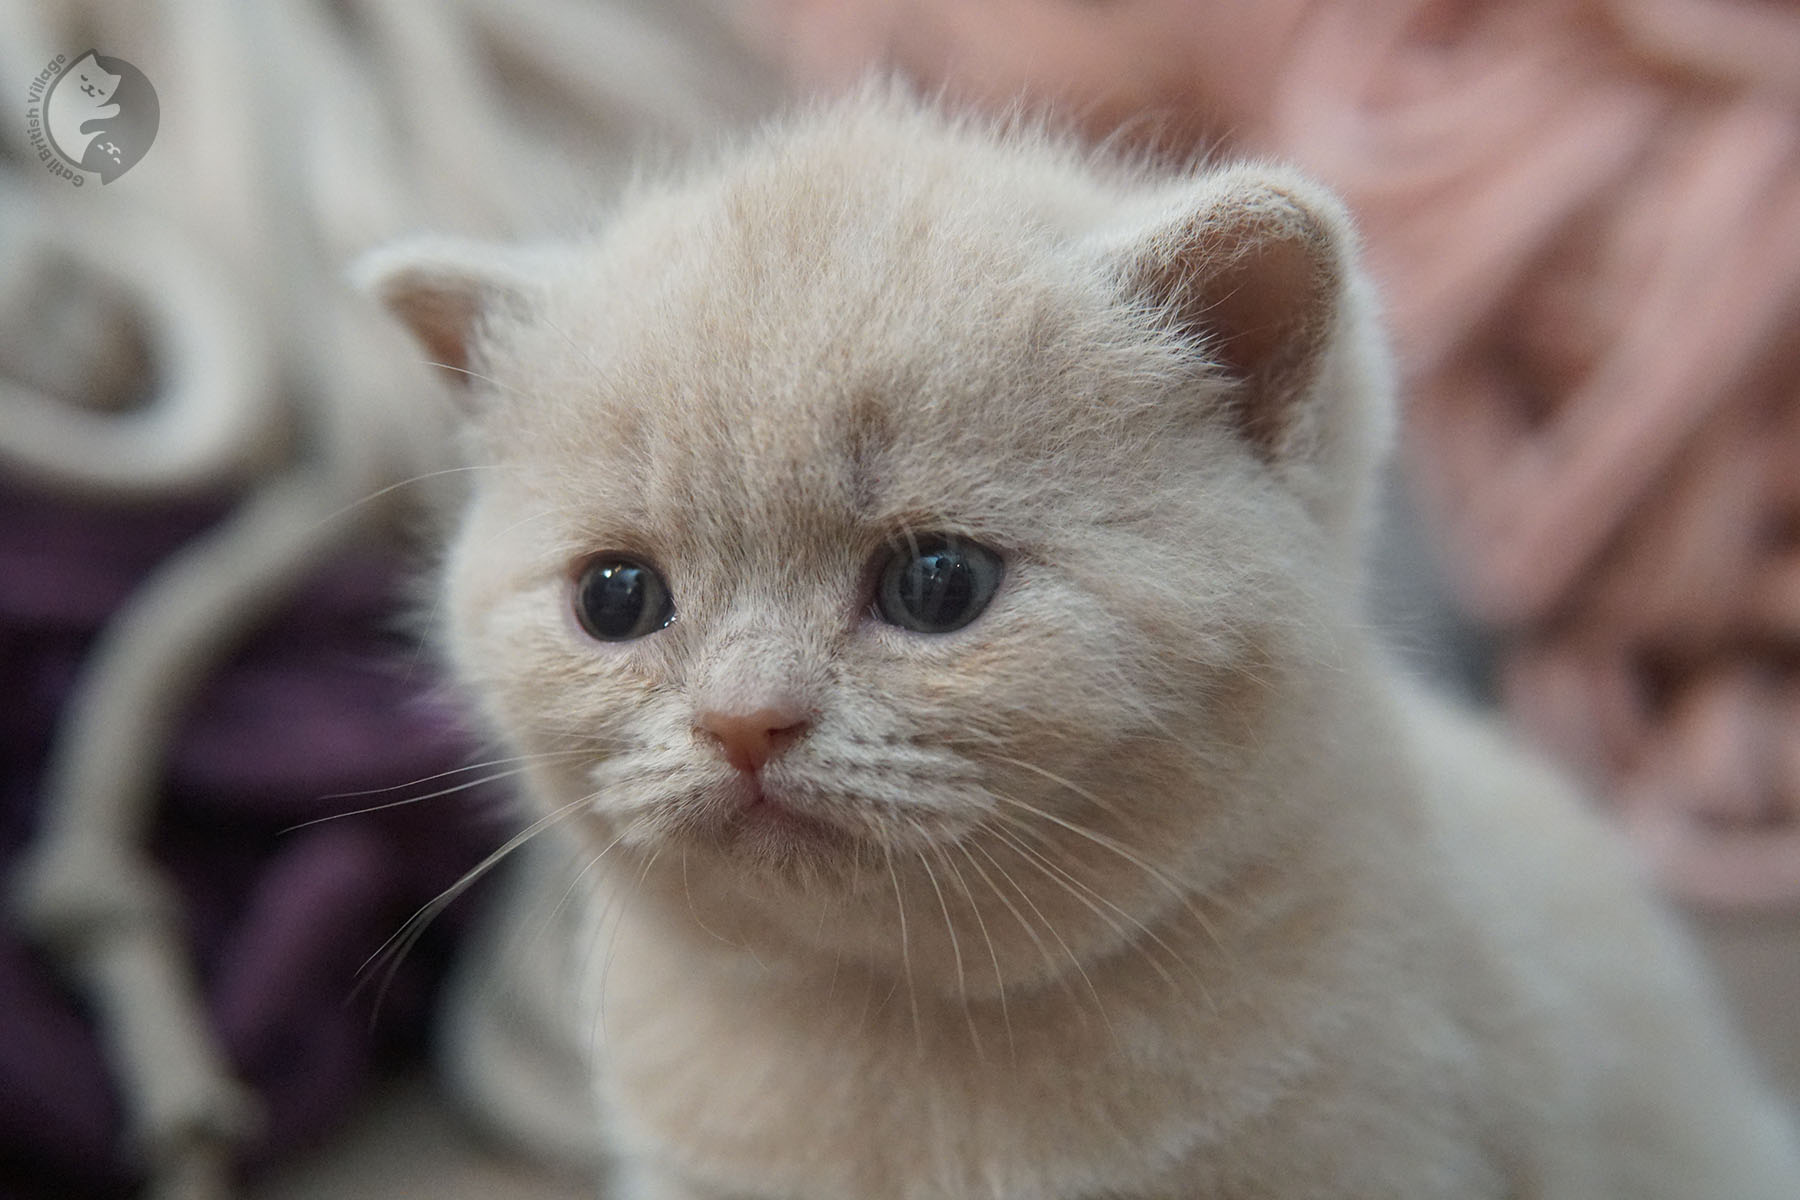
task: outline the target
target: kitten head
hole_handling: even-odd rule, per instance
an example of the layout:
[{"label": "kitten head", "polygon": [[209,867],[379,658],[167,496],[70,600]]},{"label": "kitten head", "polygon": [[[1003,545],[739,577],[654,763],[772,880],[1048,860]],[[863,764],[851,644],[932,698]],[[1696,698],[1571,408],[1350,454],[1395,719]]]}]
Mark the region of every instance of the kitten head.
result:
[{"label": "kitten head", "polygon": [[446,641],[456,668],[498,730],[533,760],[538,802],[570,813],[651,893],[672,880],[671,904],[795,952],[846,954],[969,990],[1054,974],[1109,947],[1306,824],[1305,803],[1282,790],[1348,590],[1373,463],[1386,430],[1385,387],[1338,206],[1290,172],[1242,166],[1165,180],[1090,161],[1038,132],[955,123],[886,95],[867,95],[788,127],[689,179],[642,191],[594,238],[526,252],[437,243],[400,247],[370,260],[368,284],[457,378],[478,484],[448,561]]}]

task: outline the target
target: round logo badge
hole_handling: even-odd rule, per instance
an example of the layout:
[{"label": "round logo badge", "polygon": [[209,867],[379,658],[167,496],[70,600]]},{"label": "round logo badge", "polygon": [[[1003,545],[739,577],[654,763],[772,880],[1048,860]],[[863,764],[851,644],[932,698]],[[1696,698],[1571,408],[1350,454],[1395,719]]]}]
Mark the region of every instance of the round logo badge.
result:
[{"label": "round logo badge", "polygon": [[122,59],[104,56],[92,49],[69,63],[49,83],[42,107],[42,129],[55,153],[71,167],[98,174],[103,184],[110,183],[141,160],[149,148],[159,127],[160,107],[154,88],[138,67]]}]

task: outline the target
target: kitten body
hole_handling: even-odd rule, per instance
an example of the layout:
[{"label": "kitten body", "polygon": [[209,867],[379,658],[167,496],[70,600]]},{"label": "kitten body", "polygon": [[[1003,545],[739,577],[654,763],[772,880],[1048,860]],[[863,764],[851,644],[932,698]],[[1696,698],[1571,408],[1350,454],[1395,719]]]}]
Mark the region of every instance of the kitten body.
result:
[{"label": "kitten body", "polygon": [[[960,124],[876,90],[778,131],[691,178],[642,190],[596,237],[529,253],[442,244],[400,248],[371,263],[369,280],[444,364],[477,372],[466,396],[478,483],[447,563],[448,650],[491,726],[530,759],[530,802],[584,849],[587,985],[572,1001],[596,1031],[596,1080],[624,1196],[643,1198],[1591,1198],[1790,1197],[1800,1176],[1787,1134],[1664,918],[1645,901],[1619,851],[1555,775],[1399,679],[1355,611],[1369,492],[1391,419],[1391,383],[1344,219],[1334,201],[1288,171],[1246,165],[1171,180],[1094,162],[1033,131]],[[986,610],[954,631],[918,634],[881,619],[881,565],[942,534],[994,550],[1005,572]],[[598,640],[573,616],[584,571],[611,554],[653,567],[673,600],[673,622],[630,639]],[[721,751],[720,714],[783,737],[753,773]]]}]

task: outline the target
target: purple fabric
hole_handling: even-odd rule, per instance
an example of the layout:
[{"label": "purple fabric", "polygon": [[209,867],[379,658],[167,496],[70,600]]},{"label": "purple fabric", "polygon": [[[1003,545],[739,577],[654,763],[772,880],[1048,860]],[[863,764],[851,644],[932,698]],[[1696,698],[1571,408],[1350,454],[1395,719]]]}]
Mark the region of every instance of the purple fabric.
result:
[{"label": "purple fabric", "polygon": [[[266,1103],[267,1135],[249,1156],[253,1166],[323,1136],[373,1070],[417,1051],[433,988],[460,921],[453,909],[403,961],[374,1012],[379,978],[358,992],[359,968],[391,933],[502,840],[505,803],[493,790],[475,790],[293,830],[298,822],[436,789],[442,782],[375,796],[333,799],[331,794],[406,784],[471,761],[470,741],[433,689],[429,657],[396,633],[397,548],[365,547],[327,567],[216,674],[188,716],[166,762],[156,853],[179,884],[212,1019],[233,1064]],[[42,771],[54,724],[96,630],[156,564],[229,509],[215,502],[141,508],[76,503],[0,485],[0,674],[8,701],[0,707],[0,873],[6,873],[34,826]],[[0,921],[0,1197],[78,1199],[127,1195],[135,1175],[120,1143],[120,1115],[91,1028],[45,959]]]}]

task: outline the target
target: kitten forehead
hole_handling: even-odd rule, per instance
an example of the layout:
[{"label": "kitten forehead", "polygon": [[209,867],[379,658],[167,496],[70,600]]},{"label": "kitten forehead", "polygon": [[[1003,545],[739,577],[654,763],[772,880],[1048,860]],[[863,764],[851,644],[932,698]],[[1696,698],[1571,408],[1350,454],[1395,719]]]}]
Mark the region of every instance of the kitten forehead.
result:
[{"label": "kitten forehead", "polygon": [[[527,382],[524,405],[509,405],[494,423],[533,437],[533,457],[548,453],[576,477],[600,464],[645,507],[705,478],[714,504],[833,504],[846,511],[981,508],[979,494],[998,460],[1010,461],[1013,491],[1030,484],[1030,467],[1117,416],[1119,393],[1167,372],[1172,356],[1164,343],[1132,325],[1102,264],[1080,251],[1080,238],[1119,205],[1115,185],[1054,143],[1025,131],[1003,144],[912,109],[875,105],[771,140],[719,173],[638,196],[605,235],[573,248],[549,282],[537,319],[500,333],[495,374]],[[891,492],[904,479],[913,494]]]}]

